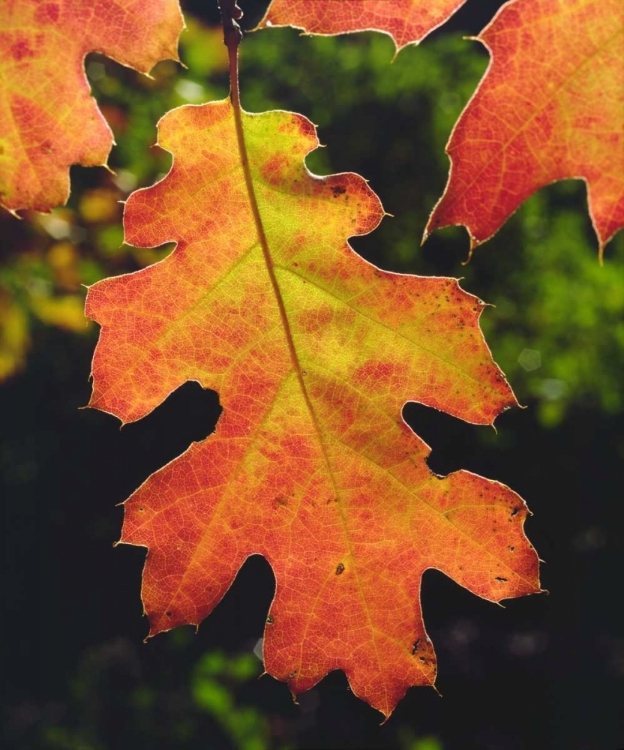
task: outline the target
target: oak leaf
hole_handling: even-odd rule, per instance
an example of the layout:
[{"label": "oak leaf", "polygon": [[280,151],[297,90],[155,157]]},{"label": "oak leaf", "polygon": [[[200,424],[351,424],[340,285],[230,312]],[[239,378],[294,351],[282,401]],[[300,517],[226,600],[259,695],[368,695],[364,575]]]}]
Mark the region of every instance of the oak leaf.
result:
[{"label": "oak leaf", "polygon": [[150,477],[126,502],[121,542],[148,547],[142,596],[152,635],[186,623],[198,624],[216,607],[249,555],[263,554],[275,573],[276,589],[264,634],[264,668],[299,694],[332,670],[344,669],[353,691],[388,716],[409,686],[434,684],[436,658],[422,619],[419,590],[424,570],[437,568],[482,598],[494,601],[539,591],[536,554],[522,531],[528,508],[510,488],[462,470],[440,479],[425,464],[430,448],[405,425],[400,410],[409,398],[477,424],[490,425],[497,414],[517,402],[483,340],[478,323],[483,304],[449,278],[422,278],[382,272],[355,255],[346,238],[374,230],[385,213],[364,179],[350,173],[318,178],[306,170],[304,157],[318,146],[314,126],[304,117],[280,110],[252,116],[224,101],[173,110],[159,124],[159,145],[174,155],[172,170],[160,183],[130,195],[125,212],[126,241],[141,247],[174,241],[178,246],[165,260],[141,271],[96,283],[88,292],[87,314],[103,327],[93,362],[94,387],[90,405],[115,415],[124,423],[141,419],[188,379],[219,392],[223,413],[215,432]]},{"label": "oak leaf", "polygon": [[391,36],[398,51],[409,44],[416,44],[447,20],[466,0],[368,0],[272,0],[266,14],[259,27],[276,26],[291,26],[302,29],[309,34],[331,35],[361,31],[381,31]]},{"label": "oak leaf", "polygon": [[624,224],[624,16],[621,0],[517,0],[505,4],[478,38],[492,54],[489,68],[454,129],[447,148],[452,163],[446,190],[432,214],[424,235],[439,227],[454,224],[467,226],[472,248],[490,238],[527,197],[544,185],[567,178],[583,178],[587,184],[590,212],[602,255],[603,247]]},{"label": "oak leaf", "polygon": [[89,52],[98,51],[122,64],[146,73],[161,59],[177,59],[177,39],[184,25],[177,0],[114,0],[96,3],[90,0],[4,0],[0,5],[0,61],[2,85],[0,89],[0,204],[12,212],[28,208],[46,211],[66,202],[69,194],[69,166],[73,164],[88,166],[105,166],[113,141],[112,133],[90,93],[84,70],[84,58]]}]

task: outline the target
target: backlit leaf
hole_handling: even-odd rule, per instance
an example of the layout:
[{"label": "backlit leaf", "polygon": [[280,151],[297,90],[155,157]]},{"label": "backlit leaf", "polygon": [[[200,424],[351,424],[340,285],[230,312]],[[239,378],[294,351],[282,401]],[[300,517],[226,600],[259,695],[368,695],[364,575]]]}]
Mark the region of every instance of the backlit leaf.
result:
[{"label": "backlit leaf", "polygon": [[146,73],[161,59],[177,59],[177,40],[183,24],[177,0],[111,0],[99,3],[86,0],[1,0],[0,10],[0,204],[12,211],[28,208],[46,211],[66,202],[69,194],[69,166],[73,164],[88,166],[105,166],[113,141],[112,133],[91,96],[84,69],[84,58],[89,52],[100,51],[120,63]]},{"label": "backlit leaf", "polygon": [[447,149],[452,163],[447,189],[430,218],[426,234],[443,225],[464,224],[468,229],[473,247],[491,237],[527,197],[548,183],[567,178],[582,178],[587,182],[589,207],[601,250],[624,224],[624,11],[620,0],[515,0],[506,4],[478,38],[491,51],[490,67],[454,129]]},{"label": "backlit leaf", "polygon": [[384,32],[391,36],[398,50],[410,44],[417,43],[442,24],[460,7],[464,4],[464,0],[273,0],[260,26],[291,26],[302,29],[307,33],[325,35],[371,30]]},{"label": "backlit leaf", "polygon": [[372,231],[383,217],[382,205],[363,179],[351,173],[318,178],[307,171],[302,160],[319,145],[313,125],[303,117],[283,111],[241,116],[249,170],[245,172],[231,103],[226,101],[174,109],[159,124],[159,144],[175,156],[171,171],[159,184],[131,195],[125,213],[126,241],[142,247],[175,241],[178,246],[164,261],[138,272],[100,282],[89,289],[86,313],[103,327],[93,363],[94,390],[90,404],[128,422],[142,418],[188,379],[219,392],[223,412],[215,433],[151,476],[127,501],[121,542],[148,547],[142,593],[152,635],[184,623],[198,623],[216,607],[249,555],[262,554],[274,570],[277,590],[267,620],[263,650],[266,670],[299,694],[334,669],[345,670],[353,691],[388,716],[409,685],[432,685],[436,672],[435,655],[421,616],[420,589],[423,571],[435,567],[482,598],[495,601],[538,591],[537,558],[522,529],[528,512],[523,501],[507,487],[462,470],[440,479],[425,464],[430,448],[405,425],[400,410],[409,398],[477,424],[487,425],[516,400],[483,341],[478,322],[483,305],[451,279],[412,277],[383,272],[359,258],[346,243],[347,237]]}]

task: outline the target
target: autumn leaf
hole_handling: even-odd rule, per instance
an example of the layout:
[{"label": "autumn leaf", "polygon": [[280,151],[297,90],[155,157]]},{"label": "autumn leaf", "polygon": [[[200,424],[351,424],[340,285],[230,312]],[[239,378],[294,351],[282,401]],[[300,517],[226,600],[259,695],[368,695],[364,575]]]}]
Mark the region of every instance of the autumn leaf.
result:
[{"label": "autumn leaf", "polygon": [[494,601],[539,591],[536,554],[522,531],[528,508],[508,487],[462,470],[441,479],[427,468],[428,446],[409,429],[400,415],[408,398],[484,426],[516,400],[488,351],[477,323],[483,305],[451,279],[414,277],[383,272],[356,256],[345,238],[373,231],[384,215],[379,201],[363,179],[351,173],[318,178],[308,172],[302,160],[319,145],[313,125],[302,116],[278,111],[251,116],[225,101],[173,110],[159,124],[159,145],[175,156],[167,178],[129,197],[125,215],[126,241],[139,247],[174,241],[178,247],[163,261],[139,272],[99,282],[88,291],[87,314],[103,327],[93,362],[94,389],[90,404],[128,422],[143,418],[181,384],[191,379],[218,392],[224,410],[215,433],[151,476],[127,501],[121,542],[148,547],[142,596],[152,635],[184,623],[199,623],[216,607],[249,555],[262,554],[275,571],[276,593],[267,620],[264,644],[265,669],[299,694],[334,669],[345,670],[353,691],[388,716],[410,685],[432,685],[436,675],[435,656],[420,614],[420,584],[425,569],[437,568],[482,598]]},{"label": "autumn leaf", "polygon": [[481,83],[455,127],[447,147],[452,165],[447,187],[430,219],[424,236],[438,227],[454,224],[466,225],[473,248],[491,237],[527,197],[544,185],[567,178],[582,178],[587,183],[590,212],[602,255],[603,247],[624,224],[624,16],[621,0],[516,0],[505,5],[478,38],[491,53],[491,63]]},{"label": "autumn leaf", "polygon": [[112,133],[91,96],[84,70],[84,58],[89,52],[98,51],[122,64],[146,73],[161,59],[177,59],[176,45],[183,23],[177,0],[114,0],[104,3],[95,3],[90,0],[4,0],[0,5],[0,63],[2,82],[0,89],[0,204],[11,211],[29,208],[46,211],[66,202],[69,194],[69,166],[73,164],[88,166],[105,166],[113,141]]},{"label": "autumn leaf", "polygon": [[465,0],[396,0],[391,2],[387,0],[273,0],[258,28],[270,26],[291,26],[302,29],[308,34],[332,35],[350,32],[373,30],[387,33],[393,40],[398,50],[410,44],[416,44],[443,23],[460,7],[464,4]]}]

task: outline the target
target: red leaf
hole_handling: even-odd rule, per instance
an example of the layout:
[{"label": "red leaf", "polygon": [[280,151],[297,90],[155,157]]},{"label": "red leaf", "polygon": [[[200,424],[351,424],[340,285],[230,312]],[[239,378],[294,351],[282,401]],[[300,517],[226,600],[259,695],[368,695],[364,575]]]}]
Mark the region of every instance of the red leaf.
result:
[{"label": "red leaf", "polygon": [[386,33],[392,38],[398,51],[409,44],[416,44],[443,23],[460,7],[464,4],[464,0],[363,0],[272,0],[264,18],[259,27],[276,26],[293,26],[311,34],[332,35],[343,33],[374,30]]},{"label": "red leaf", "polygon": [[581,178],[587,182],[591,217],[599,240],[600,252],[624,223],[624,17],[621,0],[570,0],[554,3],[549,0],[513,0],[505,5],[478,38],[490,51],[492,60],[483,80],[456,125],[447,148],[452,164],[448,184],[428,223],[425,235],[443,225],[464,224],[470,233],[472,248],[491,237],[526,198],[542,186],[566,178]]}]

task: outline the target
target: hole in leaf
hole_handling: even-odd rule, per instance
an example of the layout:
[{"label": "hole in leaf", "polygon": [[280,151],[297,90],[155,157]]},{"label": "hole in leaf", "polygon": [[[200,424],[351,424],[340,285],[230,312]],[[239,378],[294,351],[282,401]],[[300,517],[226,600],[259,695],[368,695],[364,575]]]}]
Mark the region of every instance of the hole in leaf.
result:
[{"label": "hole in leaf", "polygon": [[487,475],[480,465],[478,453],[486,453],[486,448],[477,437],[480,431],[491,430],[491,428],[472,425],[435,409],[413,402],[407,402],[403,408],[403,417],[412,430],[430,446],[433,451],[426,461],[432,471],[443,476],[460,469],[466,469]]},{"label": "hole in leaf", "polygon": [[214,431],[221,411],[217,392],[203,389],[197,382],[188,382],[176,390],[159,406],[153,412],[137,422],[127,425],[121,432],[122,440],[127,443],[128,451],[133,452],[140,451],[140,455],[134,457],[142,466],[143,478],[183,453],[191,444],[205,439]]}]

